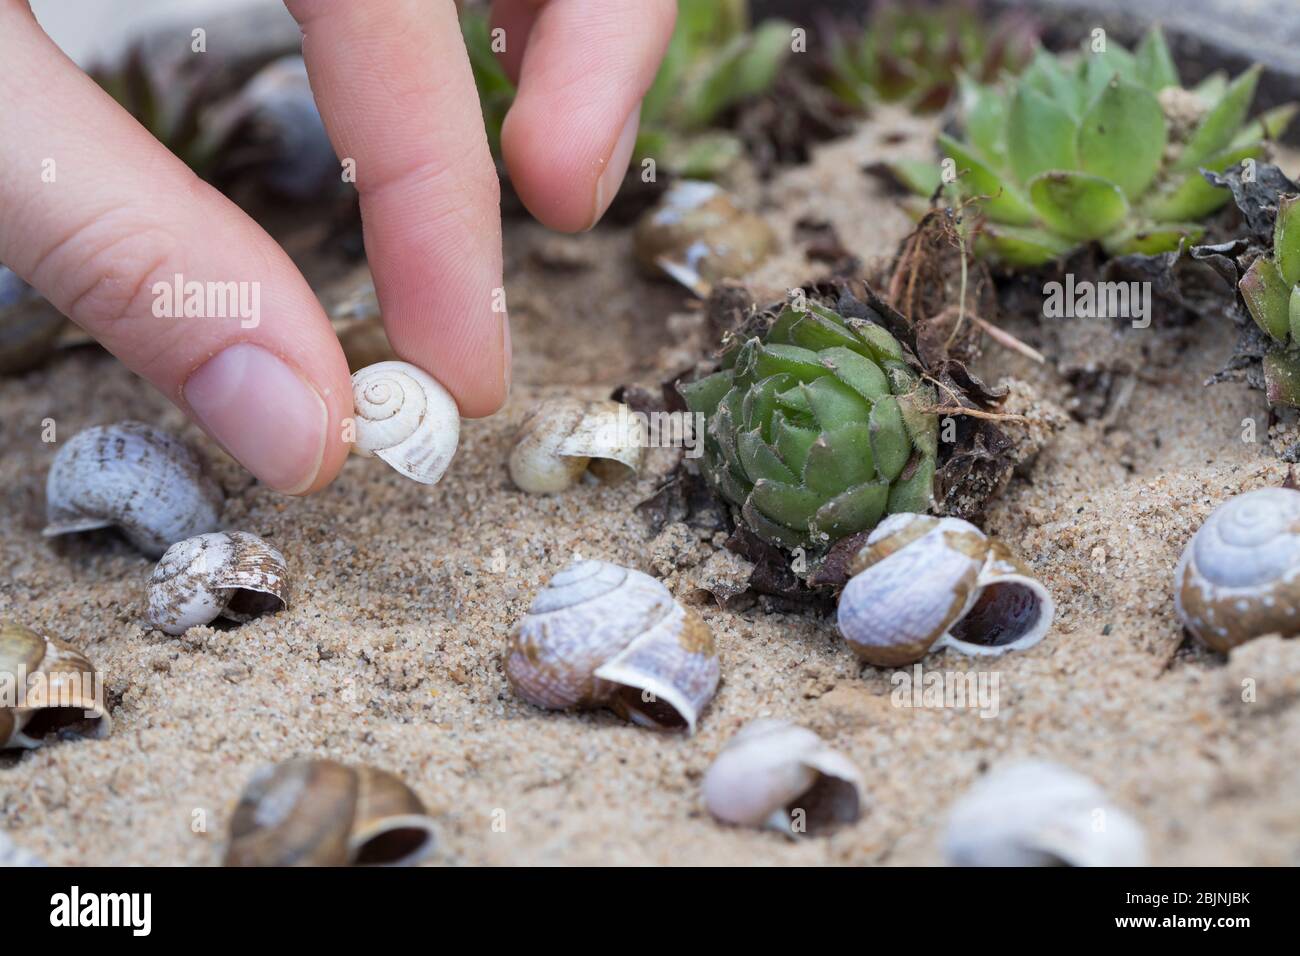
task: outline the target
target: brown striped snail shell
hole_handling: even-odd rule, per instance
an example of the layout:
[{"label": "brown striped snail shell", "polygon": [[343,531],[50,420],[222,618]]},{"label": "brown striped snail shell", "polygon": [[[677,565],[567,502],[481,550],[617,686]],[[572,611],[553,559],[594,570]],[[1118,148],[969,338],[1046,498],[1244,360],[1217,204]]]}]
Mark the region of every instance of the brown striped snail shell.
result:
[{"label": "brown striped snail shell", "polygon": [[378,457],[399,473],[420,483],[433,484],[439,480],[451,462],[458,444],[460,419],[457,405],[448,391],[430,375],[414,365],[400,361],[386,361],[360,369],[352,375],[354,405],[355,439],[351,450],[361,457]]},{"label": "brown striped snail shell", "polygon": [[840,597],[837,615],[838,628],[860,658],[875,666],[897,666],[918,661],[931,650],[947,647],[969,655],[992,655],[1027,648],[1041,640],[1051,626],[1055,607],[1051,595],[1008,551],[965,520],[914,514],[894,514],[878,525],[851,564],[852,576]]},{"label": "brown striped snail shell", "polygon": [[647,438],[641,422],[627,406],[611,400],[589,402],[564,398],[544,401],[527,417],[517,433],[508,464],[511,480],[522,490],[536,495],[561,491],[573,485],[587,471],[606,483],[615,483],[636,474],[641,467]]},{"label": "brown striped snail shell", "polygon": [[860,817],[862,778],[856,767],[846,758],[826,745],[814,732],[783,720],[761,718],[751,721],[730,739],[704,777],[703,794],[706,807],[716,819],[736,825],[776,829],[791,836],[822,833],[839,825],[855,822]]},{"label": "brown striped snail shell", "polygon": [[282,866],[413,865],[431,854],[437,844],[434,826],[421,801],[397,776],[369,767],[350,767],[325,759],[299,758],[259,769],[250,780],[231,819],[225,866]]},{"label": "brown striped snail shell", "polygon": [[1183,551],[1175,572],[1175,607],[1182,624],[1209,647],[1225,653],[1249,639],[1273,633],[1288,637],[1300,634],[1300,491],[1284,488],[1263,488],[1231,498],[1214,510]]},{"label": "brown striped snail shell", "polygon": [[694,730],[699,714],[716,692],[720,669],[711,631],[696,612],[679,604],[663,584],[644,573],[602,561],[580,559],[558,572],[537,596],[512,635],[505,659],[505,673],[515,693],[530,703],[548,709],[607,707],[636,724],[660,729]]},{"label": "brown striped snail shell", "polygon": [[47,479],[47,525],[42,534],[54,536],[116,526],[143,553],[156,558],[177,541],[217,528],[224,498],[222,491],[205,470],[202,460],[188,445],[158,427],[135,421],[127,421],[89,428],[77,434],[57,452]]},{"label": "brown striped snail shell", "polygon": [[106,737],[111,731],[112,719],[102,705],[99,678],[93,665],[80,651],[59,640],[42,637],[18,622],[0,619],[0,750],[11,748],[33,749],[39,747],[45,734],[55,729],[74,728],[96,738]]},{"label": "brown striped snail shell", "polygon": [[169,634],[180,635],[191,627],[207,624],[220,617],[239,622],[245,622],[260,614],[274,612],[286,606],[289,592],[287,569],[282,553],[255,535],[239,531],[205,533],[172,545],[158,562],[149,582],[145,616],[151,624]]}]

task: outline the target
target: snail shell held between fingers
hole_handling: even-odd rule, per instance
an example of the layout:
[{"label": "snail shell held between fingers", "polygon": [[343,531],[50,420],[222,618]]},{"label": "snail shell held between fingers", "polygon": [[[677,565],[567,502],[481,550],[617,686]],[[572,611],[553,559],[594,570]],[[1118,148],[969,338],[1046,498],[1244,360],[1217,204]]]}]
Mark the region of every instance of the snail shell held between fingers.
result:
[{"label": "snail shell held between fingers", "polygon": [[526,418],[517,435],[509,461],[511,480],[522,490],[536,495],[561,491],[571,486],[588,470],[603,481],[613,483],[635,474],[641,466],[647,441],[643,425],[627,406],[613,401],[586,402],[573,399],[552,399],[542,403]]},{"label": "snail shell held between fingers", "polygon": [[99,680],[94,667],[79,651],[62,641],[42,637],[18,622],[0,619],[0,685],[12,679],[14,694],[24,693],[13,701],[21,706],[0,706],[0,750],[11,748],[33,749],[39,747],[45,734],[52,730],[71,727],[82,729],[90,736],[103,739],[111,731],[112,719],[96,698]]},{"label": "snail shell held between fingers", "polygon": [[281,553],[259,537],[245,532],[233,531],[203,534],[172,545],[163,556],[153,572],[148,588],[146,617],[151,624],[169,634],[178,635],[192,627],[209,623],[219,616],[242,623],[260,614],[276,611],[286,606],[289,590],[286,563]]},{"label": "snail shell held between fingers", "polygon": [[361,369],[352,375],[356,435],[352,450],[362,457],[378,457],[404,476],[425,484],[435,484],[447,469],[456,451],[459,436],[460,418],[457,405],[447,390],[427,373],[415,366],[401,361],[386,361]]},{"label": "snail shell held between fingers", "polygon": [[47,479],[47,525],[42,534],[52,536],[117,526],[132,544],[151,557],[159,557],[172,543],[217,528],[224,494],[205,470],[201,459],[188,445],[161,429],[133,420],[89,428],[77,434],[57,452]]},{"label": "snail shell held between fingers", "polygon": [[737,825],[777,829],[790,835],[822,833],[838,825],[852,823],[860,817],[862,780],[858,771],[848,759],[831,749],[812,731],[783,720],[757,719],[744,726],[727,744],[704,777],[703,792],[706,807],[716,819]]},{"label": "snail shell held between fingers", "polygon": [[699,714],[715,693],[721,670],[710,630],[696,612],[679,604],[664,585],[647,574],[602,561],[580,560],[560,571],[537,596],[511,637],[505,660],[505,673],[515,693],[533,705],[549,709],[605,706],[642,727],[693,731]]},{"label": "snail shell held between fingers", "polygon": [[1180,557],[1175,574],[1175,609],[1184,626],[1212,649],[1225,653],[1249,639],[1272,633],[1288,637],[1300,634],[1300,491],[1283,488],[1265,488],[1238,495],[1218,507],[1193,537]]},{"label": "snail shell held between fingers", "polygon": [[1146,861],[1145,838],[1139,825],[1108,799],[1092,781],[1066,768],[1044,761],[1030,760],[993,769],[952,806],[945,838],[945,854],[950,864],[958,866],[1143,866]]},{"label": "snail shell held between fingers", "polygon": [[993,655],[1033,646],[1048,632],[1054,615],[1054,601],[1043,585],[1035,579],[1001,546],[964,520],[913,514],[896,514],[876,527],[851,565],[853,575],[840,597],[837,616],[839,629],[859,658],[877,666],[898,666],[920,660],[929,650],[947,647],[969,655]]},{"label": "snail shell held between fingers", "polygon": [[431,854],[437,843],[433,824],[420,800],[400,779],[386,772],[367,767],[354,768],[324,759],[299,758],[259,769],[250,780],[232,817],[225,866],[287,866],[412,865]]}]

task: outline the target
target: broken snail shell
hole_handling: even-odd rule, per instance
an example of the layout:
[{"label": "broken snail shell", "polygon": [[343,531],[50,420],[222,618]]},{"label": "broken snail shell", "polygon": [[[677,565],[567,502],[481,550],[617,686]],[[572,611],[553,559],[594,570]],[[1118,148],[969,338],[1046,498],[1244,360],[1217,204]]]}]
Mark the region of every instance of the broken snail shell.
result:
[{"label": "broken snail shell", "polygon": [[852,576],[838,601],[838,628],[860,658],[875,666],[897,666],[918,661],[930,650],[948,647],[969,655],[991,655],[1027,648],[1041,640],[1051,625],[1055,608],[1051,595],[1006,549],[964,520],[915,514],[895,514],[878,525],[850,565]]},{"label": "broken snail shell", "polygon": [[1033,759],[992,770],[955,803],[950,812],[943,850],[951,866],[1143,866],[1146,861],[1145,838],[1139,825],[1123,811],[1116,807],[1092,781],[1062,766]]},{"label": "broken snail shell", "polygon": [[815,834],[858,820],[861,810],[861,775],[849,760],[829,747],[812,731],[783,720],[757,719],[744,726],[726,745],[704,777],[703,792],[706,807],[716,819],[737,825],[777,829],[789,835]]},{"label": "broken snail shell", "polygon": [[1264,488],[1236,496],[1216,508],[1184,549],[1175,572],[1175,609],[1183,625],[1210,648],[1225,653],[1249,639],[1273,633],[1288,637],[1300,634],[1300,491],[1284,488]]},{"label": "broken snail shell", "polygon": [[46,537],[116,526],[141,551],[156,559],[174,542],[217,528],[223,500],[222,490],[206,472],[199,456],[186,444],[161,429],[134,420],[93,427],[78,433],[57,452],[47,479],[47,525],[43,532]]},{"label": "broken snail shell", "polygon": [[526,418],[517,434],[508,464],[512,481],[524,492],[543,494],[561,491],[571,486],[588,470],[603,481],[615,483],[637,473],[641,466],[647,440],[641,420],[625,405],[611,400],[587,402],[571,399],[551,399],[543,402]]},{"label": "broken snail shell", "polygon": [[693,732],[699,714],[716,692],[720,671],[712,634],[698,613],[679,604],[663,584],[646,574],[603,561],[579,559],[556,574],[536,597],[511,637],[505,660],[505,673],[515,693],[533,705],[549,709],[607,707],[640,726]]},{"label": "broken snail shell", "polygon": [[429,856],[437,845],[434,825],[418,797],[395,775],[369,767],[350,767],[325,759],[298,758],[257,770],[246,787],[232,818],[225,866],[277,866],[412,865]]},{"label": "broken snail shell", "polygon": [[449,392],[426,372],[416,366],[400,361],[387,361],[363,368],[352,375],[355,416],[355,440],[351,450],[362,457],[378,457],[404,476],[425,484],[435,484],[447,469],[456,451],[460,426],[458,407]]},{"label": "broken snail shell", "polygon": [[191,627],[210,623],[219,616],[242,623],[264,613],[274,612],[286,606],[289,592],[286,564],[281,553],[256,535],[240,531],[205,533],[172,545],[157,564],[148,585],[146,617],[150,623],[169,634],[180,635]]},{"label": "broken snail shell", "polygon": [[[102,685],[94,667],[82,653],[62,641],[42,637],[18,622],[0,619],[0,699],[7,705],[0,708],[0,749],[13,748],[33,749],[39,747],[44,736],[51,730],[73,728],[97,738],[108,736],[112,726],[111,717],[101,703]],[[9,692],[1,692],[9,685]]]},{"label": "broken snail shell", "polygon": [[644,216],[636,228],[634,239],[636,256],[643,268],[655,274],[664,273],[701,296],[708,294],[709,287],[720,279],[741,277],[751,271],[770,254],[776,244],[775,235],[763,219],[738,207],[728,193],[714,183],[694,180],[681,180],[669,188],[658,205]]}]

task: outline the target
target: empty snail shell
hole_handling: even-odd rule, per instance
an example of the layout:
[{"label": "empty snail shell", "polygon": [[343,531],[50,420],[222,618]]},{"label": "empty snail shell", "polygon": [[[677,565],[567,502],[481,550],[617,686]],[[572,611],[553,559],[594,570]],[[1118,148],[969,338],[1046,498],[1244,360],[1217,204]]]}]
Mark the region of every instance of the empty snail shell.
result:
[{"label": "empty snail shell", "polygon": [[640,470],[647,441],[643,424],[627,406],[613,401],[585,402],[573,399],[552,399],[542,403],[526,418],[517,435],[509,461],[509,471],[513,482],[523,491],[538,494],[558,492],[571,487],[586,470],[607,482],[618,482]]},{"label": "empty snail shell", "polygon": [[1288,637],[1300,634],[1300,491],[1283,488],[1265,488],[1238,495],[1218,507],[1198,530],[1181,555],[1175,574],[1175,609],[1184,626],[1208,646],[1223,653],[1257,636],[1273,633]]},{"label": "empty snail shell", "polygon": [[89,428],[75,435],[56,455],[47,479],[47,525],[42,533],[52,536],[116,526],[140,551],[157,558],[173,543],[216,528],[224,497],[220,488],[206,472],[201,459],[188,445],[161,429],[140,422],[128,421]]},{"label": "empty snail shell", "polygon": [[1112,803],[1092,781],[1062,766],[1034,759],[992,770],[952,806],[943,847],[949,863],[958,866],[1142,866],[1146,861],[1145,839],[1139,824]]},{"label": "empty snail shell", "polygon": [[219,617],[241,622],[284,608],[288,598],[288,579],[285,561],[280,552],[255,535],[239,531],[205,533],[172,545],[160,560],[151,577],[148,587],[146,617],[150,623],[169,634],[178,635],[192,627],[209,623]]},{"label": "empty snail shell", "polygon": [[642,726],[693,731],[699,714],[716,691],[720,670],[711,632],[696,612],[679,604],[665,586],[647,574],[602,561],[578,560],[559,572],[537,596],[511,637],[505,660],[505,673],[515,692],[529,703],[548,709],[604,706]]},{"label": "empty snail shell", "polygon": [[854,651],[866,662],[879,666],[898,666],[919,660],[931,649],[948,647],[965,654],[989,655],[1027,648],[1041,640],[1053,622],[1054,599],[1002,546],[962,519],[897,513],[878,525],[851,564],[852,576],[841,595],[838,608],[838,627]]},{"label": "empty snail shell", "polygon": [[422,369],[402,361],[387,361],[361,369],[352,375],[355,416],[355,439],[352,450],[362,457],[378,457],[404,476],[425,484],[434,484],[441,478],[455,454],[459,437],[460,419],[457,405],[448,391]]},{"label": "empty snail shell", "polygon": [[45,863],[34,854],[15,844],[6,832],[0,831],[0,868],[17,867],[46,867]]},{"label": "empty snail shell", "polygon": [[350,767],[325,759],[299,758],[259,769],[250,780],[232,817],[225,866],[280,866],[413,865],[431,854],[437,844],[434,826],[419,798],[397,776],[369,767]]},{"label": "empty snail shell", "polygon": [[862,779],[858,771],[848,759],[829,748],[814,732],[783,720],[757,719],[744,726],[727,744],[704,777],[703,792],[706,807],[716,819],[737,825],[774,828],[790,835],[822,833],[838,825],[855,822],[860,816]]},{"label": "empty snail shell", "polygon": [[108,736],[113,721],[102,704],[102,687],[94,666],[78,650],[59,640],[42,637],[22,624],[0,618],[0,749],[13,748],[33,749],[39,747],[45,734],[56,729],[73,728],[98,738]]},{"label": "empty snail shell", "polygon": [[38,366],[54,351],[66,320],[48,301],[44,299],[7,267],[0,265],[0,375],[21,373]]},{"label": "empty snail shell", "polygon": [[639,222],[634,236],[636,256],[643,267],[654,273],[663,272],[698,294],[706,295],[710,285],[724,278],[739,278],[754,269],[775,247],[775,236],[764,220],[737,207],[730,196],[714,183],[683,179],[674,184],[665,194],[659,204]]}]

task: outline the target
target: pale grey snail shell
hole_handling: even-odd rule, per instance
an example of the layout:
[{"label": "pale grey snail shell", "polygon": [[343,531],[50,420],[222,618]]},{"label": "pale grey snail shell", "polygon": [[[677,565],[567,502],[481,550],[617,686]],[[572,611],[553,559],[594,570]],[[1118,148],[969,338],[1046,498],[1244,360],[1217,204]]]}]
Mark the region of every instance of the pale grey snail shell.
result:
[{"label": "pale grey snail shell", "polygon": [[242,623],[260,614],[278,610],[287,604],[289,589],[287,570],[282,554],[259,537],[245,532],[233,531],[203,534],[177,543],[167,550],[153,572],[148,586],[146,617],[150,623],[169,634],[179,635],[191,627],[210,623],[219,616]]},{"label": "pale grey snail shell", "polygon": [[358,370],[352,377],[354,405],[355,439],[352,452],[364,457],[378,457],[404,476],[425,484],[435,484],[447,469],[457,449],[460,425],[458,407],[449,392],[427,373],[415,366],[401,361],[386,361]]},{"label": "pale grey snail shell", "polygon": [[639,725],[693,731],[700,712],[712,698],[719,680],[720,668],[711,632],[697,613],[680,605],[664,585],[647,574],[602,561],[580,560],[559,571],[537,596],[511,637],[505,660],[505,673],[516,694],[534,705],[549,709],[606,706]]},{"label": "pale grey snail shell", "polygon": [[40,747],[45,732],[58,727],[82,727],[90,736],[101,738],[109,734],[113,723],[96,690],[102,688],[95,668],[81,652],[62,641],[43,637],[16,621],[0,619],[0,674],[12,678],[16,689],[22,687],[27,696],[39,691],[34,699],[30,696],[14,701],[15,706],[0,706],[0,750],[11,748],[33,749]]},{"label": "pale grey snail shell", "polygon": [[151,557],[159,557],[172,543],[217,528],[223,500],[222,490],[206,472],[199,456],[186,444],[161,429],[140,422],[128,421],[89,428],[77,434],[57,452],[47,479],[47,525],[42,533],[53,536],[116,526],[134,546]]},{"label": "pale grey snail shell", "polygon": [[429,856],[437,845],[434,824],[417,795],[395,775],[369,767],[350,767],[325,759],[299,758],[259,769],[250,780],[231,819],[225,866],[276,866],[411,865]]},{"label": "pale grey snail shell", "polygon": [[1112,803],[1093,782],[1079,774],[1053,763],[1031,760],[993,769],[951,807],[944,845],[948,863],[958,866],[1142,866],[1146,860],[1145,838],[1139,824]]},{"label": "pale grey snail shell", "polygon": [[627,406],[611,400],[591,402],[563,398],[544,401],[526,418],[517,435],[508,463],[510,476],[517,487],[532,494],[545,494],[561,491],[572,486],[587,470],[604,482],[615,483],[636,474],[642,464],[647,437],[640,421]]},{"label": "pale grey snail shell", "polygon": [[1051,594],[1004,549],[965,520],[913,514],[896,514],[884,520],[872,533],[850,567],[855,571],[840,597],[837,617],[839,629],[861,659],[878,666],[898,666],[920,660],[929,650],[947,647],[969,655],[992,655],[1026,648],[1040,641],[1050,628],[1055,608]]},{"label": "pale grey snail shell", "polygon": [[744,726],[726,745],[708,771],[702,784],[705,806],[716,819],[736,825],[773,828],[792,836],[806,833],[812,835],[856,821],[861,814],[861,774],[847,758],[829,748],[814,732],[783,720],[757,719]]},{"label": "pale grey snail shell", "polygon": [[1181,555],[1175,574],[1175,607],[1182,624],[1208,646],[1223,653],[1252,638],[1273,633],[1288,637],[1300,634],[1300,491],[1283,488],[1265,488],[1238,495],[1218,507],[1198,530]]}]

